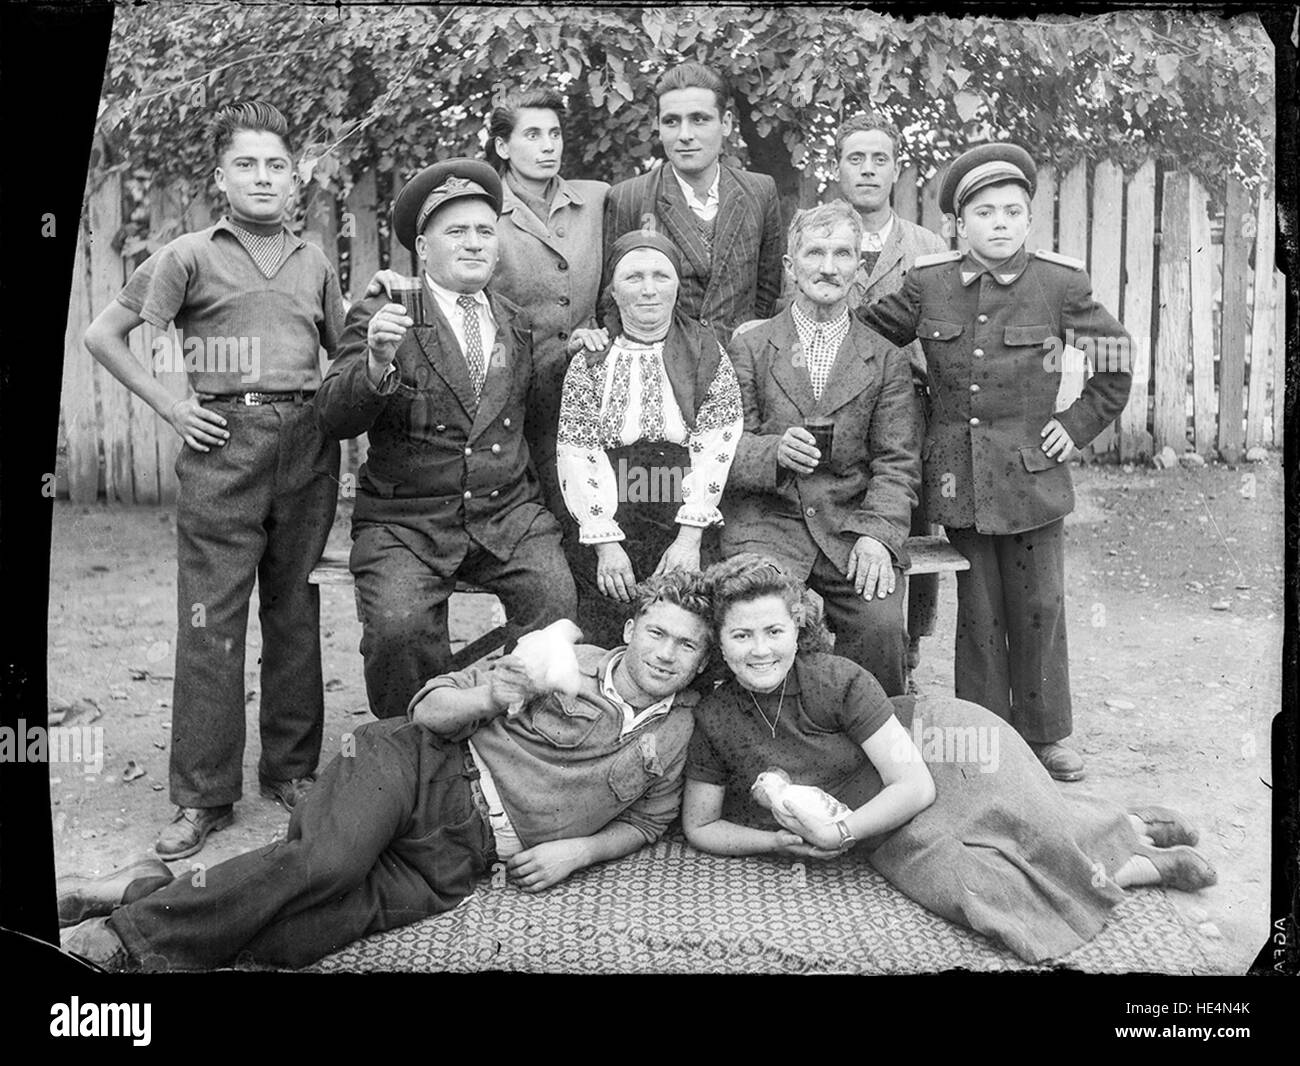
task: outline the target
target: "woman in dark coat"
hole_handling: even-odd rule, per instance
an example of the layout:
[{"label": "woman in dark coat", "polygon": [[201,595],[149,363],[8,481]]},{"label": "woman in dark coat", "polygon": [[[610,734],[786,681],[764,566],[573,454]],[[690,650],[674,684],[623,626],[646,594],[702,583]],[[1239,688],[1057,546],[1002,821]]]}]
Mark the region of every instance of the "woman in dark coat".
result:
[{"label": "woman in dark coat", "polygon": [[[1182,817],[1161,807],[1126,813],[1113,803],[1062,792],[1013,728],[988,710],[959,699],[888,698],[869,672],[824,650],[825,633],[803,587],[773,562],[745,553],[710,569],[718,647],[732,677],[698,705],[686,776],[683,821],[689,842],[705,851],[732,856],[775,852],[803,858],[832,859],[855,846],[865,847],[872,866],[909,897],[948,920],[983,933],[1031,963],[1060,957],[1096,936],[1126,887],[1159,884],[1193,891],[1216,883],[1214,868],[1191,847],[1197,835]],[[760,774],[779,767],[797,785],[815,786],[848,807],[846,811],[820,796],[816,812],[752,787]]]}]

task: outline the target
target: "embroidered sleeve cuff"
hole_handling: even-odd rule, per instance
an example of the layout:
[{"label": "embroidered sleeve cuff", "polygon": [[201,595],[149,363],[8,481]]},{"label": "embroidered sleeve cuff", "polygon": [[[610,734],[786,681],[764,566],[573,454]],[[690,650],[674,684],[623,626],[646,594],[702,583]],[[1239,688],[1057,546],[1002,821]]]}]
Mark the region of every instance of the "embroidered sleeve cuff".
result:
[{"label": "embroidered sleeve cuff", "polygon": [[580,526],[579,543],[585,545],[592,545],[604,543],[619,542],[625,540],[625,535],[616,522],[610,520],[602,522],[594,522]]},{"label": "embroidered sleeve cuff", "polygon": [[677,524],[701,528],[705,528],[722,523],[723,517],[719,509],[715,507],[710,509],[690,506],[683,506],[678,511],[675,520]]}]

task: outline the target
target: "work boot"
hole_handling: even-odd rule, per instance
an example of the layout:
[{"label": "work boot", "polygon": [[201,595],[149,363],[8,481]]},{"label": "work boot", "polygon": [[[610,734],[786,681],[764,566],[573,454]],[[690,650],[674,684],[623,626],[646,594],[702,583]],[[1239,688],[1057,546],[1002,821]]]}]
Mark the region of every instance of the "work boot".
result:
[{"label": "work boot", "polygon": [[1040,744],[1033,743],[1029,745],[1050,776],[1059,781],[1070,782],[1081,780],[1085,776],[1083,759],[1077,752],[1057,742]]},{"label": "work boot", "polygon": [[201,850],[209,833],[228,827],[233,821],[233,804],[227,804],[222,806],[206,808],[178,807],[172,822],[161,832],[154,848],[161,859],[170,861],[190,856]]},{"label": "work boot", "polygon": [[96,917],[78,924],[61,933],[61,946],[64,951],[75,955],[109,972],[122,972],[135,968],[124,944],[112,928],[107,924],[109,919],[105,917]]},{"label": "work boot", "polygon": [[158,859],[150,857],[141,859],[120,869],[99,877],[89,877],[70,875],[59,878],[56,884],[60,928],[77,924],[89,918],[108,915],[115,907],[133,902],[173,881],[173,873]]},{"label": "work boot", "polygon": [[306,777],[279,781],[260,779],[260,792],[263,797],[277,801],[290,813],[315,783],[314,774]]}]

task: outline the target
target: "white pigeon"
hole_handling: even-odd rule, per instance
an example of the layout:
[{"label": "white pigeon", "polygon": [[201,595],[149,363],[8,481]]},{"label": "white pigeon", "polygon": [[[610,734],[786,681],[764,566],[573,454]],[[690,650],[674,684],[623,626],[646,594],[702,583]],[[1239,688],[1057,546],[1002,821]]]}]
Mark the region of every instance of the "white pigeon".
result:
[{"label": "white pigeon", "polygon": [[819,787],[793,784],[788,773],[781,768],[771,768],[759,774],[751,787],[751,796],[760,805],[774,812],[780,811],[792,818],[799,827],[796,831],[810,844],[823,848],[833,849],[839,846],[840,834],[834,823],[851,813],[848,807]]},{"label": "white pigeon", "polygon": [[[580,689],[581,675],[575,649],[576,643],[582,639],[582,632],[575,623],[567,619],[560,619],[544,628],[527,634],[519,639],[511,655],[522,663],[535,694],[558,692],[572,697],[577,695]],[[508,714],[512,716],[522,711],[523,701],[508,707]]]}]

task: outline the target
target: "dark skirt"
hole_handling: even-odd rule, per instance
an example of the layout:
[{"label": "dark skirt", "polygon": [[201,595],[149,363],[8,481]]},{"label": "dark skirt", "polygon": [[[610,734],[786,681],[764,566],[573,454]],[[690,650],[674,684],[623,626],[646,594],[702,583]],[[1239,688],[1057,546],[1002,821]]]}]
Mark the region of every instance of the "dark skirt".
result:
[{"label": "dark skirt", "polygon": [[952,698],[924,699],[894,698],[895,712],[921,751],[936,785],[936,801],[906,824],[881,838],[865,841],[872,866],[908,896],[940,916],[992,938],[1026,961],[1037,962],[1065,955],[1094,937],[1124,894],[1113,874],[1137,851],[1138,839],[1126,813],[1112,802],[1064,791],[1051,778],[1010,724],[976,704]]},{"label": "dark skirt", "polygon": [[[619,503],[615,517],[626,538],[621,544],[631,563],[636,581],[642,581],[653,573],[663,554],[676,537],[680,528],[675,519],[681,504],[680,485],[691,464],[687,447],[665,442],[640,442],[606,451],[619,486]],[[623,631],[631,606],[601,594],[596,582],[597,555],[594,546],[578,544],[577,524],[570,519],[566,524],[564,548],[578,591],[578,622],[586,643],[608,648],[624,644]],[[717,527],[705,529],[701,549],[701,567],[707,566],[718,557]]]}]

